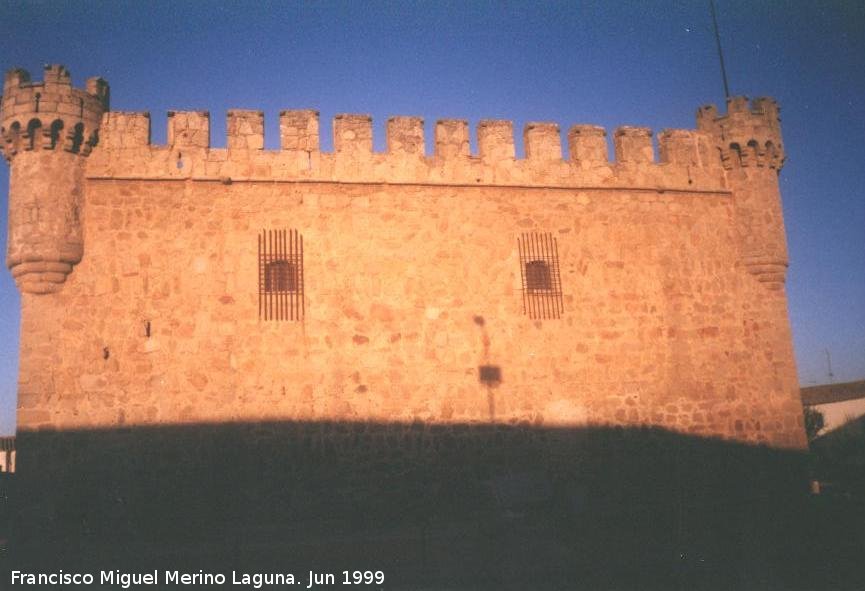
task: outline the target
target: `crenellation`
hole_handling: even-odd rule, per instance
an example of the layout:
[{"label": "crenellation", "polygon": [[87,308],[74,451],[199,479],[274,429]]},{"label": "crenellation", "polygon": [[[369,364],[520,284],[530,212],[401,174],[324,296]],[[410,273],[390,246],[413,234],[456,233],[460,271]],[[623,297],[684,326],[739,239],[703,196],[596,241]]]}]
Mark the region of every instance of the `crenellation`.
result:
[{"label": "crenellation", "polygon": [[86,93],[95,97],[103,104],[107,104],[110,98],[110,89],[107,81],[100,77],[91,77],[86,80]]},{"label": "crenellation", "polygon": [[634,165],[654,162],[654,151],[652,143],[652,130],[644,127],[622,126],[616,129],[614,133],[614,149],[617,164]]},{"label": "crenellation", "polygon": [[471,155],[469,132],[469,125],[467,120],[453,119],[443,119],[436,122],[435,131],[435,155],[438,159],[447,160],[468,159]]},{"label": "crenellation", "polygon": [[[227,114],[227,152],[209,149],[208,114],[199,112],[173,113],[169,116],[169,144],[155,147],[135,159],[117,158],[115,154],[99,152],[88,168],[88,175],[105,176],[124,170],[125,176],[226,177],[251,180],[271,174],[284,181],[294,178],[349,181],[517,184],[561,186],[627,184],[639,182],[651,187],[685,188],[698,182],[708,190],[725,190],[717,173],[724,158],[729,166],[729,149],[713,149],[709,134],[688,129],[661,134],[662,161],[655,163],[649,128],[620,128],[616,133],[617,160],[610,163],[605,129],[590,125],[574,125],[568,131],[569,160],[563,159],[559,126],[550,122],[526,124],[523,131],[526,159],[515,159],[512,122],[486,119],[478,125],[478,157],[471,155],[468,123],[464,120],[440,120],[435,124],[435,156],[427,159],[423,119],[416,117],[391,117],[386,124],[386,152],[374,153],[372,144],[373,122],[369,115],[338,114],[333,121],[334,153],[319,152],[319,112],[311,110],[288,110],[280,112],[280,151],[263,150],[263,116],[260,111],[230,110]],[[117,134],[125,134],[125,123],[109,117],[102,132],[105,147],[144,147],[148,125],[136,125],[135,137],[117,140]],[[760,161],[768,160],[773,146],[760,146]],[[95,138],[87,127],[85,149],[94,144]],[[180,152],[184,166],[178,166],[178,148],[188,148]],[[10,133],[5,134],[7,144],[14,142]]]},{"label": "crenellation", "polygon": [[315,110],[285,110],[280,112],[280,143],[282,150],[294,152],[304,152],[308,154],[319,153],[320,138],[319,129],[319,112]]},{"label": "crenellation", "polygon": [[210,126],[209,111],[168,111],[168,122],[167,143],[170,148],[210,148]]},{"label": "crenellation", "polygon": [[659,161],[663,164],[676,164],[686,166],[699,166],[701,159],[699,149],[699,133],[691,130],[673,129],[665,129],[658,135],[659,147]]},{"label": "crenellation", "polygon": [[697,117],[698,127],[702,123],[710,125],[714,123],[719,117],[718,113],[717,106],[713,104],[707,104],[700,107],[697,112]]},{"label": "crenellation", "polygon": [[561,137],[558,124],[546,122],[530,122],[525,125],[523,137],[526,159],[540,162],[561,161],[562,157]]},{"label": "crenellation", "polygon": [[4,79],[4,96],[9,96],[9,91],[13,89],[17,89],[25,84],[30,83],[31,79],[28,71],[21,68],[13,68],[5,72]]},{"label": "crenellation", "polygon": [[582,168],[590,168],[595,166],[608,164],[608,147],[605,128],[593,125],[572,125],[568,132],[568,144],[570,160]]},{"label": "crenellation", "polygon": [[69,71],[65,66],[58,64],[47,64],[44,66],[43,79],[46,89],[52,85],[62,85],[67,86],[71,85],[71,75]]},{"label": "crenellation", "polygon": [[[720,160],[717,151],[710,150],[703,133],[695,135],[701,158],[695,165],[693,156],[686,162],[646,163],[640,166],[611,166],[606,157],[607,146],[603,129],[585,126],[569,135],[572,157],[564,161],[556,144],[555,125],[541,130],[529,130],[528,158],[489,160],[470,156],[466,122],[445,122],[436,126],[438,152],[431,159],[421,153],[422,122],[398,119],[390,123],[390,151],[375,154],[370,148],[371,125],[368,118],[360,122],[366,135],[365,150],[356,151],[356,131],[337,122],[333,128],[347,130],[355,137],[348,146],[354,150],[329,153],[284,148],[276,151],[240,149],[233,138],[230,142],[230,155],[226,150],[155,145],[131,158],[109,149],[98,150],[87,166],[88,177],[104,177],[114,175],[159,178],[191,177],[200,180],[230,177],[236,180],[276,179],[284,182],[299,178],[323,181],[519,185],[560,187],[634,184],[646,187],[664,187],[671,190],[685,190],[696,184],[702,190],[726,192],[723,180],[718,174]],[[318,124],[314,112],[303,111],[292,114],[293,122],[283,113],[281,126],[286,146],[315,146],[318,136],[307,131]],[[101,132],[105,148],[118,145],[114,138],[124,127],[112,124]],[[145,125],[139,128],[136,139],[123,140],[122,146],[142,147],[147,134]],[[397,150],[398,145],[416,146],[414,153]],[[543,146],[548,159],[538,157],[538,146]],[[503,155],[511,154],[511,143],[505,142]],[[536,143],[532,136],[540,131],[544,134]],[[397,122],[410,127],[395,127]],[[405,144],[394,141],[399,136]]]},{"label": "crenellation", "polygon": [[749,101],[746,96],[735,96],[727,98],[727,111],[728,115],[741,114],[746,114],[750,115],[751,111]]},{"label": "crenellation", "polygon": [[761,114],[771,121],[780,121],[779,109],[776,101],[770,97],[758,97],[752,100],[752,111],[756,114]]},{"label": "crenellation", "polygon": [[387,142],[387,152],[392,155],[425,157],[424,119],[418,117],[395,116],[388,119],[386,132]]},{"label": "crenellation", "polygon": [[227,149],[232,150],[262,150],[264,146],[264,115],[263,111],[231,109],[227,113]]},{"label": "crenellation", "polygon": [[339,114],[334,117],[333,124],[333,144],[335,154],[358,159],[369,159],[373,151],[372,119],[370,115],[362,114]]},{"label": "crenellation", "polygon": [[106,150],[140,148],[149,147],[151,139],[151,120],[149,112],[131,112],[109,111],[104,114],[100,128],[100,143]]},{"label": "crenellation", "polygon": [[2,102],[2,115],[3,141],[0,148],[8,160],[20,152],[40,148],[48,150],[61,149],[86,156],[97,142],[99,125],[103,113],[108,107],[108,84],[103,80],[93,87],[98,91],[94,94],[72,87],[69,72],[62,65],[52,65],[45,68],[47,80],[40,82],[31,82],[25,70],[12,70],[7,73],[4,83],[4,94]]},{"label": "crenellation", "polygon": [[496,166],[502,166],[506,165],[515,159],[515,152],[513,122],[508,120],[481,120],[477,127],[478,149],[478,155],[482,162]]}]

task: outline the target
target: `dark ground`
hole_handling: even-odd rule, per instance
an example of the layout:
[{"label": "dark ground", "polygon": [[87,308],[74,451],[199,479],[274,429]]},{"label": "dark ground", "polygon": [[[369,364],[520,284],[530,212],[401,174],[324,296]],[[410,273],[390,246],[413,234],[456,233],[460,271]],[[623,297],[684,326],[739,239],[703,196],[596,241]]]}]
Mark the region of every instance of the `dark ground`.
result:
[{"label": "dark ground", "polygon": [[12,516],[9,568],[32,572],[177,569],[189,572],[262,572],[293,572],[306,588],[307,571],[334,572],[340,582],[342,570],[382,570],[389,589],[865,589],[865,505],[861,491],[838,489],[818,497],[808,494],[808,481],[816,467],[812,456],[684,436],[653,429],[548,429],[525,426],[448,426],[317,423],[270,423],[264,424],[198,425],[90,431],[22,433],[17,439],[19,471],[9,493]]}]

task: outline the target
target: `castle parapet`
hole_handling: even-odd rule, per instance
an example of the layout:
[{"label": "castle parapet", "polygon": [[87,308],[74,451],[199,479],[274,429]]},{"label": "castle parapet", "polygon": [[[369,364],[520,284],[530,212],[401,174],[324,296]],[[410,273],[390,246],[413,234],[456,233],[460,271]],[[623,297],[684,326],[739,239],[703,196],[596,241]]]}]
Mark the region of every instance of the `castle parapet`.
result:
[{"label": "castle parapet", "polygon": [[229,110],[227,114],[227,149],[242,150],[261,150],[264,146],[264,115],[262,111],[248,110]]},{"label": "castle parapet", "polygon": [[5,73],[4,80],[4,90],[3,95],[8,97],[10,92],[11,91],[31,82],[31,78],[29,73],[27,70],[20,68],[12,68]]},{"label": "castle parapet", "polygon": [[437,121],[435,129],[435,154],[437,158],[450,160],[467,158],[471,156],[470,148],[469,125],[467,120],[447,119]]},{"label": "castle parapet", "polygon": [[545,161],[562,161],[562,151],[560,130],[558,125],[554,123],[537,122],[539,123],[529,123],[525,126],[523,135],[526,158],[530,160]]},{"label": "castle parapet", "polygon": [[127,112],[111,111],[104,114],[101,126],[100,143],[107,150],[139,148],[149,147],[151,139],[151,123],[150,114],[146,112]]},{"label": "castle parapet", "polygon": [[[471,151],[469,122],[457,119],[439,119],[434,126],[433,154],[428,157],[423,118],[408,116],[390,117],[385,124],[386,149],[380,153],[373,149],[373,119],[367,114],[338,114],[332,121],[333,152],[321,152],[319,112],[312,110],[284,110],[279,115],[280,150],[265,150],[264,117],[261,111],[228,110],[226,148],[211,148],[209,113],[201,111],[170,111],[166,146],[150,146],[148,114],[107,113],[102,128],[104,150],[88,167],[89,177],[130,176],[251,180],[250,174],[270,180],[300,179],[344,182],[470,184],[545,186],[627,186],[639,182],[650,188],[693,189],[695,185],[725,192],[720,180],[721,159],[708,132],[692,130],[665,130],[659,137],[660,157],[656,159],[651,130],[643,127],[619,127],[612,136],[616,159],[610,161],[607,131],[595,125],[573,125],[567,132],[568,155],[563,154],[560,125],[550,122],[528,122],[521,131],[525,158],[517,158],[513,121],[503,120],[481,120],[477,126],[477,154]],[[111,149],[147,148],[133,158],[114,156]]]},{"label": "castle parapet", "polygon": [[606,137],[606,132],[603,127],[592,125],[574,125],[569,129],[568,137],[570,160],[584,168],[608,164],[608,147]]},{"label": "castle parapet", "polygon": [[333,127],[333,142],[335,154],[343,154],[350,157],[367,158],[372,155],[373,143],[372,120],[371,116],[363,114],[339,114],[334,118]]},{"label": "castle parapet", "polygon": [[513,122],[504,120],[482,120],[479,124],[477,130],[479,155],[482,161],[489,164],[497,164],[512,161],[515,157]]},{"label": "castle parapet", "polygon": [[651,138],[652,134],[651,129],[642,127],[623,126],[616,129],[614,135],[614,144],[616,159],[618,163],[631,165],[634,164],[646,163],[654,161],[654,152]]},{"label": "castle parapet", "polygon": [[175,148],[210,148],[210,120],[208,111],[168,111],[168,118],[169,122],[167,140],[169,146]]},{"label": "castle parapet", "polygon": [[285,110],[280,113],[280,143],[282,150],[293,152],[304,152],[308,154],[319,152],[319,112],[314,110]]},{"label": "castle parapet", "polygon": [[420,157],[425,157],[424,126],[423,118],[399,116],[389,118],[387,122],[387,149],[390,154],[402,154]]},{"label": "castle parapet", "polygon": [[689,130],[665,129],[658,136],[660,162],[692,166],[698,165],[701,159],[700,150],[700,133]]}]

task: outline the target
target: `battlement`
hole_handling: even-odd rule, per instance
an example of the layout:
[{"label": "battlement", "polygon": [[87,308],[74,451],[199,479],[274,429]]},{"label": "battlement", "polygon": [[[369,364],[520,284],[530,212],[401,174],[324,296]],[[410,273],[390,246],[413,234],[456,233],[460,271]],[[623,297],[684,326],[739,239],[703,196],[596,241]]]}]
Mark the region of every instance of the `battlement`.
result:
[{"label": "battlement", "polygon": [[780,127],[779,108],[773,99],[766,97],[757,98],[749,102],[748,97],[738,96],[727,99],[727,115],[719,115],[716,105],[707,105],[700,108],[697,113],[697,121],[698,129],[714,137],[719,148],[724,168],[728,170],[739,167],[765,167],[779,170],[783,165],[785,159]]},{"label": "battlement", "polygon": [[[6,260],[20,284],[35,292],[54,292],[84,252],[78,210],[83,207],[81,186],[88,180],[186,180],[223,183],[244,182],[375,184],[403,184],[462,187],[502,187],[725,195],[736,201],[741,263],[762,281],[780,288],[787,259],[775,176],[785,161],[777,105],[771,98],[730,97],[725,115],[711,104],[698,109],[696,129],[664,129],[656,136],[647,127],[619,126],[609,135],[602,127],[580,124],[571,126],[563,139],[561,126],[553,122],[528,122],[521,131],[524,155],[518,155],[514,121],[482,119],[475,128],[477,149],[473,152],[469,122],[463,119],[436,120],[429,144],[423,118],[399,115],[385,120],[385,151],[374,149],[374,121],[369,114],[338,114],[332,120],[332,152],[321,151],[322,127],[318,110],[284,110],[279,113],[279,150],[265,149],[265,113],[257,110],[228,110],[224,147],[212,148],[209,111],[169,111],[165,145],[152,144],[150,113],[108,112],[109,87],[101,78],[88,79],[85,89],[73,88],[70,72],[63,65],[48,65],[40,82],[33,82],[25,69],[7,71],[0,101],[1,151],[10,163],[18,153],[29,163],[13,168],[12,182],[18,201],[10,210],[16,230]],[[56,201],[55,218],[46,217],[44,203]]]},{"label": "battlement", "polygon": [[109,107],[109,87],[106,81],[98,77],[88,79],[84,90],[72,87],[70,72],[63,65],[45,65],[43,82],[32,82],[29,72],[18,68],[7,71],[4,79],[3,94],[0,98],[0,149],[8,161],[21,151],[45,149],[60,149],[87,156],[98,139],[97,133],[103,112]]},{"label": "battlement", "polygon": [[396,115],[385,122],[386,148],[383,153],[373,150],[373,119],[367,114],[339,114],[332,119],[333,152],[321,152],[319,112],[312,110],[288,110],[280,112],[280,150],[264,150],[264,115],[261,111],[228,110],[226,148],[211,148],[210,115],[206,112],[169,111],[166,145],[151,145],[150,113],[106,112],[101,123],[100,146],[88,165],[88,176],[254,180],[282,180],[303,179],[331,181],[431,183],[480,185],[577,186],[600,184],[669,189],[720,188],[721,160],[709,134],[696,130],[663,130],[658,137],[659,154],[656,158],[651,129],[622,126],[611,135],[615,160],[611,162],[605,129],[588,125],[575,125],[567,131],[568,154],[564,155],[559,124],[547,122],[528,122],[522,130],[525,157],[517,158],[513,121],[481,120],[477,127],[477,154],[471,151],[469,123],[465,120],[439,119],[433,129],[432,152],[429,156],[423,118]]}]

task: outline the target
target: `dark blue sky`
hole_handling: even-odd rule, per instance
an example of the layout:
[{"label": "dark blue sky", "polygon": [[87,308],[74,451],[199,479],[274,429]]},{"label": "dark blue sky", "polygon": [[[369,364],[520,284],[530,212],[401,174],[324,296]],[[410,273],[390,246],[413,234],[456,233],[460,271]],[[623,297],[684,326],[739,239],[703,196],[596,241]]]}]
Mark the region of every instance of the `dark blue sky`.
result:
[{"label": "dark blue sky", "polygon": [[[473,127],[481,118],[512,118],[518,131],[526,121],[556,121],[564,128],[574,123],[594,123],[611,129],[622,124],[693,128],[695,108],[704,103],[724,103],[707,1],[522,3],[478,2],[381,3],[151,2],[0,2],[0,68],[24,67],[39,79],[43,63],[64,63],[71,71],[76,85],[97,74],[110,81],[114,110],[151,110],[154,143],[164,142],[167,109],[211,111],[213,147],[224,147],[225,111],[230,108],[254,108],[266,111],[266,147],[278,148],[278,111],[287,108],[316,108],[322,113],[322,149],[330,150],[330,119],[338,112],[370,113],[374,117],[376,150],[384,149],[384,121],[390,115],[420,115],[426,119],[428,138],[436,118],[468,118]],[[827,382],[826,349],[830,351],[836,381],[865,378],[865,46],[865,5],[860,2],[783,2],[716,0],[732,93],[775,96],[781,104],[787,162],[781,178],[791,262],[787,286],[801,384]],[[8,272],[0,272],[0,433],[13,431],[20,300]],[[4,217],[0,238],[5,250],[8,167],[0,164],[0,208]]]}]

